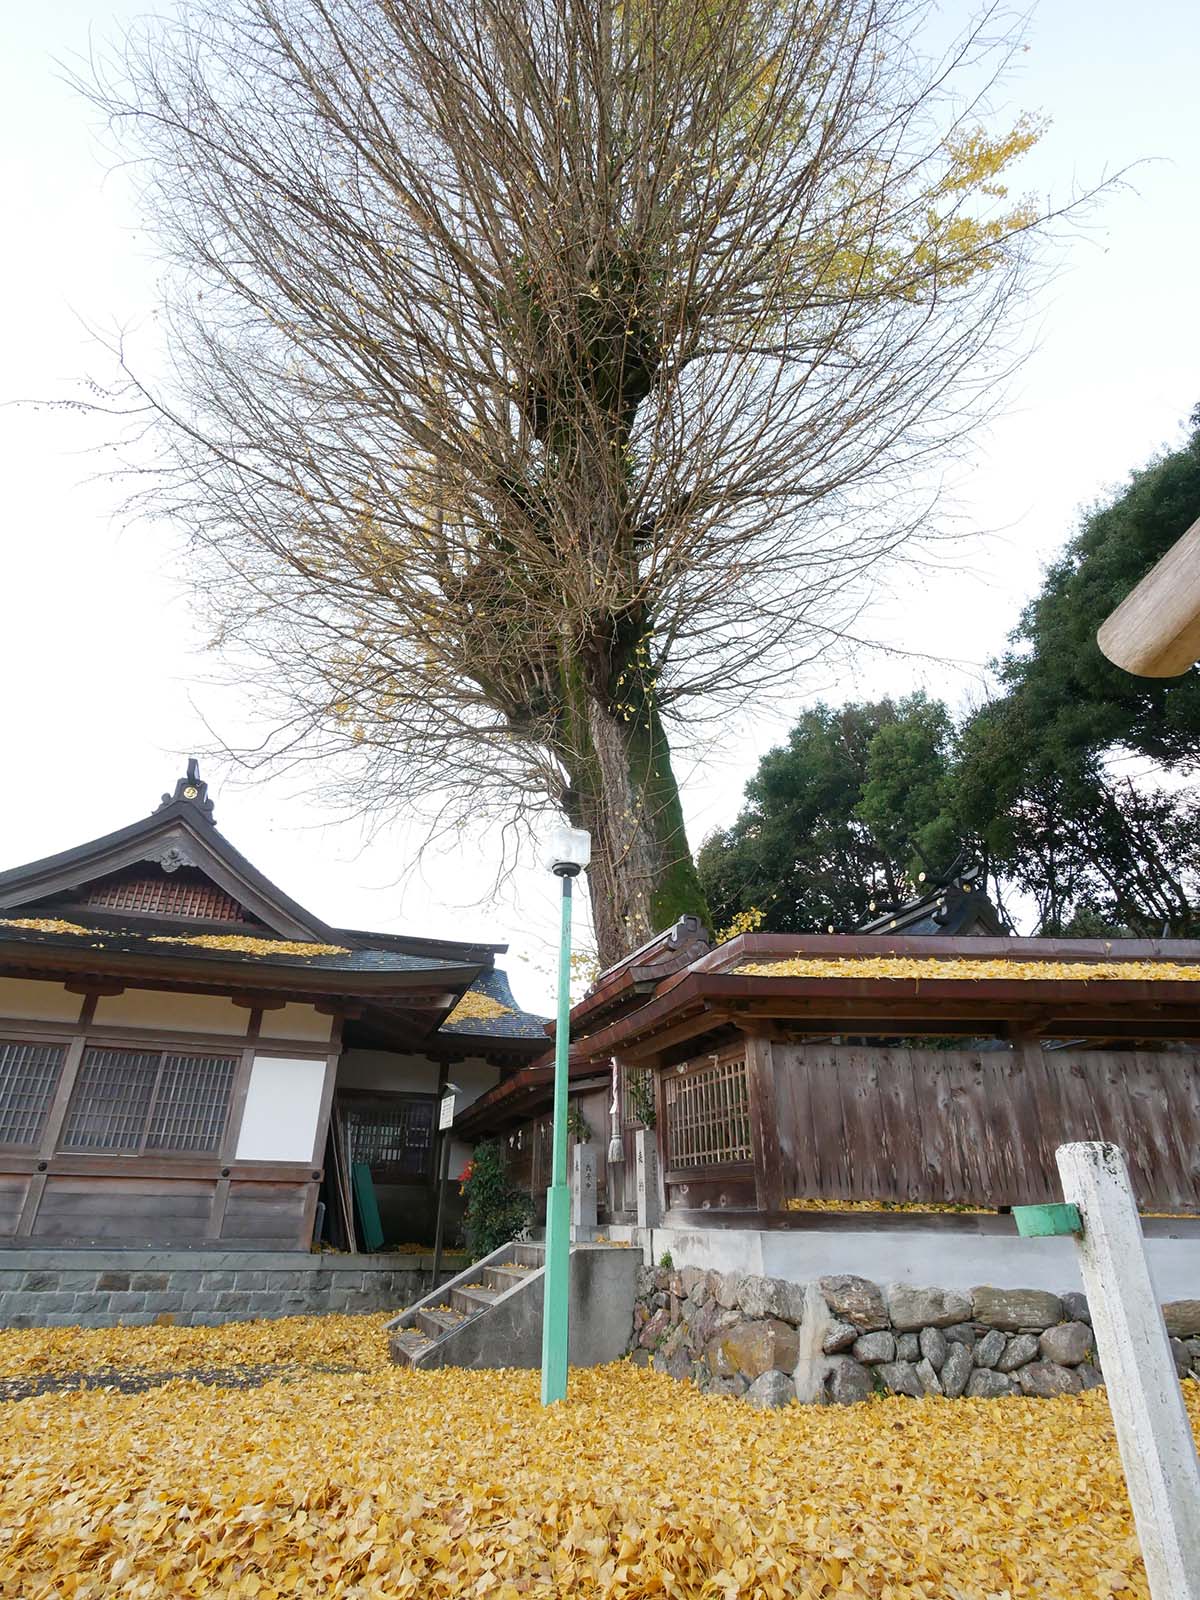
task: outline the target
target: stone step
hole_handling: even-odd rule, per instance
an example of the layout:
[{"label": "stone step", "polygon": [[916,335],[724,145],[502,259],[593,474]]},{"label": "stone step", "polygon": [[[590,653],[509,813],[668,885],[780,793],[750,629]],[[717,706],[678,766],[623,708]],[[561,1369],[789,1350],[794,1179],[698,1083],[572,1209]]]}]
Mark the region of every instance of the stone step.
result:
[{"label": "stone step", "polygon": [[536,1240],[515,1242],[506,1248],[495,1264],[481,1265],[462,1273],[463,1282],[452,1287],[446,1285],[428,1305],[421,1305],[404,1314],[404,1325],[393,1329],[389,1341],[390,1358],[400,1365],[425,1366],[440,1363],[442,1343],[451,1341],[456,1331],[486,1313],[497,1300],[529,1280],[545,1263],[545,1245]]},{"label": "stone step", "polygon": [[498,1298],[499,1291],[493,1287],[472,1285],[452,1290],[450,1296],[450,1302],[455,1309],[468,1317],[475,1315],[487,1309]]},{"label": "stone step", "polygon": [[412,1366],[417,1365],[421,1356],[433,1346],[434,1341],[419,1329],[409,1327],[394,1329],[389,1339],[389,1352],[391,1360],[396,1364]]},{"label": "stone step", "polygon": [[468,1313],[456,1308],[444,1309],[440,1308],[422,1308],[415,1312],[415,1325],[433,1341],[461,1325],[467,1318]]},{"label": "stone step", "polygon": [[521,1265],[525,1265],[536,1268],[544,1265],[545,1255],[545,1248],[543,1243],[531,1241],[523,1241],[512,1244],[511,1255],[505,1259]]},{"label": "stone step", "polygon": [[502,1292],[510,1289],[527,1279],[529,1275],[538,1269],[530,1265],[506,1264],[485,1269],[484,1278],[489,1288]]}]

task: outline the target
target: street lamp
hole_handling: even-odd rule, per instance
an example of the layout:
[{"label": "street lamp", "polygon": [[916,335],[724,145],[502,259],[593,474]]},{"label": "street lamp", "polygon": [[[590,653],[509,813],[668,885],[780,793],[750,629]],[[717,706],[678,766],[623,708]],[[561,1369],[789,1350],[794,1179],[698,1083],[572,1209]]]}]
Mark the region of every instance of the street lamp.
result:
[{"label": "street lamp", "polygon": [[550,837],[546,863],[562,883],[561,930],[556,1019],[551,1183],[547,1194],[541,1401],[547,1406],[566,1397],[568,1360],[568,1304],[570,1225],[570,1192],[566,1174],[572,888],[574,879],[590,863],[590,835],[586,832],[561,823]]}]

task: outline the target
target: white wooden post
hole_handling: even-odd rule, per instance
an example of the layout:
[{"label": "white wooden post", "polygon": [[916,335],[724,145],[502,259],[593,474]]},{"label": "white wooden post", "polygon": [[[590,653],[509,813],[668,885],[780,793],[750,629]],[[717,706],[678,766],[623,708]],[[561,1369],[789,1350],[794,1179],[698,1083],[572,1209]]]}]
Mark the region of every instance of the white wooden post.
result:
[{"label": "white wooden post", "polygon": [[1159,1303],[1151,1281],[1136,1204],[1121,1151],[1109,1143],[1082,1142],[1059,1146],[1056,1155],[1066,1201],[1076,1205],[1084,1222],[1078,1255],[1131,1503],[1153,1600],[1200,1600],[1200,1467]]},{"label": "white wooden post", "polygon": [[597,1161],[596,1152],[589,1142],[576,1142],[573,1152],[571,1189],[573,1234],[577,1240],[586,1241],[595,1235],[597,1224]]},{"label": "white wooden post", "polygon": [[638,1227],[643,1229],[659,1227],[661,1219],[657,1150],[657,1135],[654,1129],[639,1128],[635,1133],[636,1202]]}]

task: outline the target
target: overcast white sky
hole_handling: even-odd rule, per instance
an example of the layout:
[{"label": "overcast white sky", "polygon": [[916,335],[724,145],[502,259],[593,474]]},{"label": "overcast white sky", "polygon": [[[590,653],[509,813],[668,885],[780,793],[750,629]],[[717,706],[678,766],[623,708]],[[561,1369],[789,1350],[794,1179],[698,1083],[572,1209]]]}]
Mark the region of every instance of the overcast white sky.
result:
[{"label": "overcast white sky", "polygon": [[[1029,188],[1057,196],[1138,159],[1148,161],[1064,253],[1063,271],[1033,311],[1040,336],[1004,418],[979,442],[959,493],[964,526],[997,531],[935,577],[903,584],[874,614],[875,635],[889,644],[981,665],[998,650],[1046,562],[1073,530],[1078,512],[1163,446],[1176,444],[1200,393],[1200,332],[1196,287],[1200,247],[1200,20],[1193,0],[1041,0],[1011,103],[1050,114],[1053,127],[1025,167]],[[0,409],[0,867],[68,847],[145,814],[175,779],[182,753],[210,742],[200,714],[233,715],[212,693],[166,532],[122,529],[114,514],[120,491],[95,479],[101,430],[93,420],[47,409]],[[106,325],[143,319],[153,304],[153,278],[121,175],[105,176],[85,107],[58,79],[53,61],[106,39],[147,5],[59,0],[10,10],[0,68],[0,161],[7,228],[0,264],[0,398],[68,396],[81,375],[104,367],[80,320]],[[400,828],[365,846],[355,827],[333,824],[286,778],[217,788],[217,823],[267,874],[329,921],[362,927],[509,940],[518,999],[548,1008],[556,886],[534,864],[519,871],[495,903],[477,902],[498,853],[491,840],[425,862],[419,874],[398,883],[417,842]],[[682,768],[691,841],[736,815],[742,785],[781,726],[742,722],[703,763]],[[796,686],[795,703],[922,686],[959,704],[978,681],[962,669],[867,656],[836,680],[818,672]]]}]

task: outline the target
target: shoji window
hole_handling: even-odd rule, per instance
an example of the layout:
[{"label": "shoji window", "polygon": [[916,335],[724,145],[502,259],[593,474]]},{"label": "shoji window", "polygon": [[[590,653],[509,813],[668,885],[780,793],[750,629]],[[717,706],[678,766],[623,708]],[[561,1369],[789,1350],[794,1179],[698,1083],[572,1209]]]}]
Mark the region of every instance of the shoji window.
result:
[{"label": "shoji window", "polygon": [[225,1126],[237,1057],[120,1049],[92,1046],[86,1048],[61,1138],[62,1150],[120,1153],[216,1153]]},{"label": "shoji window", "polygon": [[0,1041],[0,1145],[35,1148],[40,1141],[48,1111],[58,1083],[66,1053],[65,1045]]}]

